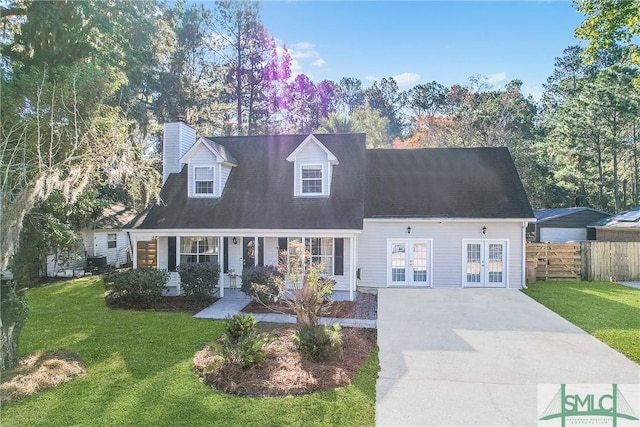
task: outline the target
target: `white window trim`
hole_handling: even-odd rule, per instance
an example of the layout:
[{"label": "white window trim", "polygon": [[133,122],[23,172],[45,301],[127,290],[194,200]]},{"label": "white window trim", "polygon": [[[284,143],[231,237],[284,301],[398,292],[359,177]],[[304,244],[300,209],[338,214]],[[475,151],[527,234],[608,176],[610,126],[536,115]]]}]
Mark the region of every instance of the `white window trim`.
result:
[{"label": "white window trim", "polygon": [[[106,239],[107,243],[107,249],[116,249],[117,247],[117,242],[118,240],[117,233],[107,233]],[[109,243],[114,241],[115,245],[113,247],[109,247]],[[112,239],[108,238],[111,236],[113,236],[116,238]]]},{"label": "white window trim", "polygon": [[[301,197],[311,197],[328,196],[325,171],[324,164],[320,163],[306,163],[304,164],[300,164],[299,175],[298,179],[299,181],[298,193],[297,195]],[[308,167],[320,168],[321,174],[321,178],[322,192],[308,193],[303,192],[303,183],[305,179],[303,176],[303,168]],[[312,178],[315,180],[316,178]]]},{"label": "white window trim", "polygon": [[[216,181],[215,177],[216,173],[216,166],[193,166],[193,189],[192,193],[194,197],[215,197],[216,193]],[[197,187],[196,182],[209,182],[209,180],[196,180],[196,169],[211,169],[211,173],[212,177],[210,181],[212,182],[212,191],[209,193],[197,193]]]},{"label": "white window trim", "polygon": [[[419,288],[429,287],[433,287],[433,239],[429,238],[425,239],[421,238],[412,238],[408,239],[404,238],[386,238],[386,252],[387,258],[386,273],[387,281],[386,286],[389,287],[407,286]],[[391,244],[400,242],[403,242],[408,244],[418,242],[427,242],[427,272],[427,285],[421,286],[415,285],[411,282],[406,281],[401,283],[395,282],[392,281],[392,271],[391,267],[392,263]],[[409,247],[406,248],[408,251]]]},{"label": "white window trim", "polygon": [[[510,288],[509,277],[509,264],[510,262],[509,239],[462,239],[461,282],[461,288],[471,287],[469,288],[476,287],[501,288],[503,287],[491,286],[487,286],[485,281],[489,278],[484,276],[488,274],[485,270],[481,276],[483,286],[474,286],[467,283],[466,278],[466,261],[467,263],[466,255],[467,243],[476,242],[481,242],[485,246],[491,243],[499,243],[504,244],[504,263],[503,276],[504,288]],[[483,253],[485,257],[487,256],[483,248]]]},{"label": "white window trim", "polygon": [[[202,236],[177,236],[177,265],[182,264],[182,256],[196,256],[198,260],[196,263],[200,263],[199,258],[201,256],[208,256],[217,257],[218,261],[217,265],[220,264],[220,251],[221,253],[220,236]],[[217,250],[217,251],[211,253],[199,252],[199,249],[195,252],[182,252],[182,238],[194,238],[198,239],[203,238],[213,238],[212,243]]]},{"label": "white window trim", "polygon": [[[311,239],[315,238],[322,239],[327,238],[332,240],[331,263],[331,271],[325,272],[329,275],[333,277],[335,272],[335,237],[317,236],[313,237],[287,237],[287,266],[290,262],[290,254],[289,241],[292,239],[300,239],[301,242],[306,252],[307,242]],[[325,258],[329,258],[329,255],[317,255],[314,257]],[[315,255],[311,255],[312,259]],[[326,263],[325,266],[326,269]]]}]

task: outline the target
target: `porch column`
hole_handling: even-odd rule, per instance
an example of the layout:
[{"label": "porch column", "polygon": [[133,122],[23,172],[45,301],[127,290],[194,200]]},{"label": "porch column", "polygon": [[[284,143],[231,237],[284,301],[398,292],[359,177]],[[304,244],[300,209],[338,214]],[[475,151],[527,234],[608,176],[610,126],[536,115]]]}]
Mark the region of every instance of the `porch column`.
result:
[{"label": "porch column", "polygon": [[[181,247],[181,238],[180,234],[175,236],[176,240],[175,251],[176,267],[180,265],[181,261],[180,255]],[[173,274],[177,275],[177,279],[176,294],[179,295],[181,294],[181,284],[179,272],[178,274],[176,270],[176,272],[172,272],[169,274]]]},{"label": "porch column", "polygon": [[133,262],[132,265],[134,270],[137,269],[138,265],[137,252],[137,237],[133,236],[131,236],[132,246],[132,252],[133,250],[132,258]]},{"label": "porch column", "polygon": [[350,301],[354,301],[354,294],[356,286],[356,279],[357,281],[356,272],[357,268],[356,261],[356,241],[355,236],[351,236],[350,241],[350,267],[351,265],[350,271],[350,283],[349,288],[350,292],[349,297]]},{"label": "porch column", "polygon": [[224,297],[224,255],[225,257],[224,250],[224,236],[219,236],[219,246],[218,244],[219,252],[218,256],[219,274],[219,297],[222,298]]},{"label": "porch column", "polygon": [[262,250],[263,249],[259,247],[259,241],[257,236],[254,236],[254,262],[253,266],[256,267],[258,264],[259,256],[259,252],[257,252]]}]

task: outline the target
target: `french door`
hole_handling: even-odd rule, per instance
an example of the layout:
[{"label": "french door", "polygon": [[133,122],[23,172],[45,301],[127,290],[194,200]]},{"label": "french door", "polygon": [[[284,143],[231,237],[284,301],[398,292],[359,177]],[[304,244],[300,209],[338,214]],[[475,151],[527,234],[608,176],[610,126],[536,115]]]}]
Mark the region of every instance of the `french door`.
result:
[{"label": "french door", "polygon": [[468,287],[506,287],[507,281],[506,275],[507,257],[507,242],[498,240],[465,240],[463,243],[463,286]]},{"label": "french door", "polygon": [[430,240],[393,240],[389,241],[388,256],[388,284],[393,285],[416,286],[430,286],[430,279],[431,275],[430,266]]}]

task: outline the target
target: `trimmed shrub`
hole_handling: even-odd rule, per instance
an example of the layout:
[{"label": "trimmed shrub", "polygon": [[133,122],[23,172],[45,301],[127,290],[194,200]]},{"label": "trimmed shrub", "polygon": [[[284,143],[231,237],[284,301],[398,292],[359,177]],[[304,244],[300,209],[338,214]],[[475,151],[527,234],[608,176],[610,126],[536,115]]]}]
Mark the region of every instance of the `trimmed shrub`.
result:
[{"label": "trimmed shrub", "polygon": [[285,291],[284,280],[282,276],[275,267],[271,266],[261,267],[261,265],[243,269],[241,290],[245,293],[264,305],[268,306],[273,304],[280,300]]},{"label": "trimmed shrub", "polygon": [[149,304],[157,301],[162,298],[164,289],[169,280],[169,274],[167,270],[144,269],[136,269],[116,272],[105,276],[105,286],[108,292],[106,300],[118,303],[143,304]]},{"label": "trimmed shrub", "polygon": [[222,348],[222,354],[226,363],[240,366],[242,369],[246,369],[264,361],[265,357],[262,347],[267,343],[267,339],[266,335],[257,333],[257,322],[253,315],[237,314],[233,316],[227,316],[225,331],[221,338]]},{"label": "trimmed shrub", "polygon": [[304,357],[311,360],[318,361],[341,357],[343,344],[341,328],[337,323],[330,327],[325,325],[301,326],[294,334],[293,338]]},{"label": "trimmed shrub", "polygon": [[237,342],[242,338],[249,335],[255,335],[257,331],[257,322],[253,315],[235,314],[236,315],[226,317],[226,324],[225,333],[232,341]]},{"label": "trimmed shrub", "polygon": [[265,360],[265,354],[262,348],[267,342],[266,336],[259,334],[251,334],[242,336],[238,341],[233,341],[228,335],[224,334],[222,338],[222,354],[226,363],[240,366],[243,370],[261,363]]},{"label": "trimmed shrub", "polygon": [[215,289],[218,285],[220,272],[219,266],[214,263],[186,263],[178,266],[177,271],[180,276],[182,294],[186,296],[206,297],[213,295]]}]

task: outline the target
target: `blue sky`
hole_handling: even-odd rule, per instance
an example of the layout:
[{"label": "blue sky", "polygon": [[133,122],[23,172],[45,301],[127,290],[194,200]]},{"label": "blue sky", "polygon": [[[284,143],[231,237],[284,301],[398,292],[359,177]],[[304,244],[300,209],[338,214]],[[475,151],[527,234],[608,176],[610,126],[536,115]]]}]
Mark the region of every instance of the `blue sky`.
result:
[{"label": "blue sky", "polygon": [[578,43],[573,32],[583,19],[569,1],[503,1],[497,2],[475,1],[471,2],[451,1],[444,2],[424,1],[266,1],[261,3],[262,22],[274,37],[287,45],[294,59],[294,73],[306,73],[316,82],[326,79],[337,81],[343,77],[355,77],[361,79],[365,87],[381,77],[395,77],[404,89],[434,80],[447,86],[467,83],[471,75],[483,75],[498,89],[513,79],[523,80],[523,90],[537,98],[542,93],[542,85],[553,70],[554,61],[566,47]]}]

